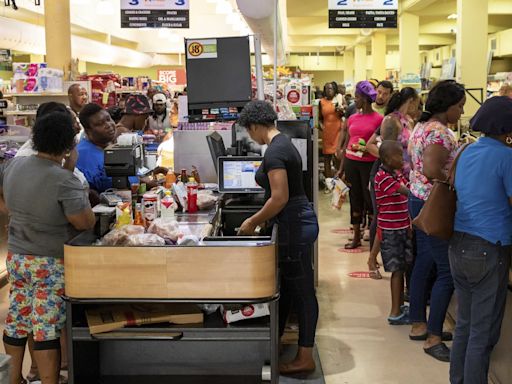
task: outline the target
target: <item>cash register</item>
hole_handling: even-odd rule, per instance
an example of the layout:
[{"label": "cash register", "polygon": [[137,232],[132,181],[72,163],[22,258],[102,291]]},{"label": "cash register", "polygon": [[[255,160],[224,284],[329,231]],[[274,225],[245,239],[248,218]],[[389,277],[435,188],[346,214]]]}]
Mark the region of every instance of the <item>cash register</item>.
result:
[{"label": "cash register", "polygon": [[104,149],[104,164],[107,176],[112,177],[112,186],[116,189],[130,189],[130,182],[128,178],[130,176],[142,176],[148,173],[150,171],[144,165],[144,152],[143,145],[139,143],[135,143],[130,145],[113,144]]}]

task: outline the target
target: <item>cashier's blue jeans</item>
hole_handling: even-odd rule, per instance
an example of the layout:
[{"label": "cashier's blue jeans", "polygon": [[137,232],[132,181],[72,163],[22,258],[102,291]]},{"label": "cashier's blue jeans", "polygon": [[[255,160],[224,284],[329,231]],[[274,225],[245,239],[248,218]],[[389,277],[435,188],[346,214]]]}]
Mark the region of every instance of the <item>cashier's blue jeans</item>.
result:
[{"label": "cashier's blue jeans", "polygon": [[[442,336],[442,331],[447,309],[453,293],[453,280],[451,274],[448,256],[448,242],[432,236],[429,236],[415,227],[416,243],[417,250],[415,262],[411,276],[410,289],[410,320],[414,323],[418,323],[427,322],[427,330],[429,334],[437,336]],[[425,202],[410,194],[409,201],[409,209],[411,217],[415,218],[419,213]],[[431,272],[435,265],[437,273],[432,289],[430,301],[430,310],[428,323],[426,318],[427,288]]]},{"label": "cashier's blue jeans", "polygon": [[507,295],[508,276],[512,247],[493,244],[481,238],[464,233],[456,232],[450,242],[449,257],[454,281],[458,307],[457,314],[455,335],[451,352],[450,383],[455,384],[487,384],[490,357],[493,349],[499,339]]},{"label": "cashier's blue jeans", "polygon": [[314,275],[312,263],[313,245],[318,236],[319,228],[316,215],[311,205],[305,196],[292,198],[277,217],[279,241],[278,251],[279,255],[280,281],[279,322],[280,337],[284,334],[285,326],[291,309],[294,304],[298,312],[299,331],[299,347],[314,347],[316,328],[318,317],[318,303],[316,297],[314,283]]}]

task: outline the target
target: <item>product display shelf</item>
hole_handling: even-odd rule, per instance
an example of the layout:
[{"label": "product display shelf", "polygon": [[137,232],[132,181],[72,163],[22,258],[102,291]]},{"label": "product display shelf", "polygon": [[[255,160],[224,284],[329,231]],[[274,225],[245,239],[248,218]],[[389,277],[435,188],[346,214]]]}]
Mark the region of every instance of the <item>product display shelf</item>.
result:
[{"label": "product display shelf", "polygon": [[10,110],[12,111],[4,111],[4,115],[7,116],[34,116],[38,113],[37,112],[36,110],[22,111],[14,110]]}]

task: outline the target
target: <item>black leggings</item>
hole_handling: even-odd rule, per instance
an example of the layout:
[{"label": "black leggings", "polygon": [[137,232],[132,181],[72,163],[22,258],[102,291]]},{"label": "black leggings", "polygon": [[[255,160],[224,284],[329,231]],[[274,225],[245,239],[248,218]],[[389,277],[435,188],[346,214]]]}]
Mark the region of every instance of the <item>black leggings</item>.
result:
[{"label": "black leggings", "polygon": [[344,163],[344,170],[347,182],[350,184],[350,192],[349,192],[351,212],[351,225],[360,225],[363,221],[363,214],[367,207],[369,216],[373,215],[372,204],[369,191],[369,187],[370,173],[374,162],[368,162],[356,161],[345,158]]},{"label": "black leggings", "polygon": [[314,273],[312,265],[312,246],[318,235],[318,223],[317,218],[310,204],[304,196],[300,198],[292,198],[285,208],[278,216],[279,232],[279,248],[280,286],[279,317],[279,332],[281,337],[284,333],[285,327],[291,309],[294,303],[297,311],[299,326],[299,337],[298,344],[302,347],[314,347],[316,328],[318,317],[318,303],[316,297],[314,283]]}]

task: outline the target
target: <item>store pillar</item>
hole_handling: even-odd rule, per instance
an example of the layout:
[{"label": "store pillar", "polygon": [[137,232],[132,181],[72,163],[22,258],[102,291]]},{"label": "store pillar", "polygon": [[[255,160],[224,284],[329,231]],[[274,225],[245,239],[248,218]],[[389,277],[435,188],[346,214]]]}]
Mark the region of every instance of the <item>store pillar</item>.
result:
[{"label": "store pillar", "polygon": [[419,36],[419,16],[405,12],[401,14],[399,21],[399,27],[400,75],[402,76],[409,73],[415,74],[419,74],[420,69]]},{"label": "store pillar", "polygon": [[[457,81],[463,84],[468,88],[479,88],[483,89],[484,99],[486,94],[488,69],[487,70],[488,58],[488,0],[457,0],[457,14],[456,61],[456,75]],[[468,96],[465,108],[465,116],[472,116],[479,107],[478,103]],[[480,91],[469,91],[478,98],[480,97]]]},{"label": "store pillar", "polygon": [[367,50],[366,45],[360,44],[355,46],[354,50],[355,52],[354,56],[355,76],[355,83],[367,79]]},{"label": "store pillar", "polygon": [[386,71],[386,35],[383,33],[375,33],[372,37],[372,77],[381,81],[385,79],[387,74]]},{"label": "store pillar", "polygon": [[344,79],[345,83],[350,84],[354,84],[354,52],[352,51],[345,51],[344,56]]},{"label": "store pillar", "polygon": [[64,70],[64,79],[68,81],[72,56],[71,53],[71,41],[70,18],[70,5],[69,0],[44,0],[45,20],[46,59],[49,67]]}]

